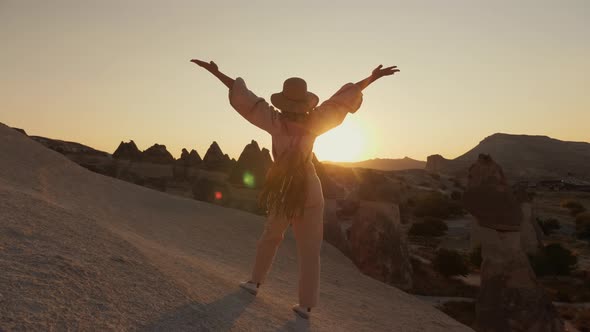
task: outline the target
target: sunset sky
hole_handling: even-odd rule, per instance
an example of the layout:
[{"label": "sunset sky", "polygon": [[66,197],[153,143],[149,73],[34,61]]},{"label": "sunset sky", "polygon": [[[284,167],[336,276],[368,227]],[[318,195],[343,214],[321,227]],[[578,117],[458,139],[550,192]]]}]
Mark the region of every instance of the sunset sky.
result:
[{"label": "sunset sky", "polygon": [[226,87],[188,60],[195,58],[216,61],[222,71],[232,77],[242,76],[254,92],[265,99],[281,89],[283,80],[294,75],[307,79],[309,89],[325,100],[343,84],[364,78],[379,64],[400,66],[400,74],[382,79],[365,90],[363,107],[340,127],[317,139],[318,158],[343,161],[406,156],[422,160],[437,152],[451,159],[467,151],[483,138],[497,132],[546,135],[563,140],[590,141],[590,1],[342,1],[58,1],[0,0],[0,122],[27,130],[31,134],[79,142],[112,153],[121,141],[133,139],[142,150],[156,143],[165,144],[175,157],[183,147],[195,149],[203,156],[210,143],[216,139],[223,151],[236,158],[251,138],[270,149],[270,136],[245,121],[229,106]]}]

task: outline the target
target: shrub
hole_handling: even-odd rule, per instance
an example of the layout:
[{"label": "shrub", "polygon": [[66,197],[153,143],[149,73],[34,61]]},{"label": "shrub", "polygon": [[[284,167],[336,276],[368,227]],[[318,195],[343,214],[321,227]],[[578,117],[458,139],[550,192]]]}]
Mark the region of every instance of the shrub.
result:
[{"label": "shrub", "polygon": [[424,217],[429,216],[444,219],[454,216],[463,214],[463,210],[460,202],[451,199],[445,195],[437,192],[432,192],[420,197],[415,198],[415,204],[414,215],[418,217]]},{"label": "shrub", "polygon": [[430,177],[436,180],[440,180],[441,178],[441,176],[437,173],[429,173]]},{"label": "shrub", "polygon": [[569,275],[575,268],[577,264],[577,257],[571,251],[559,244],[555,243],[546,246],[538,253],[529,257],[532,267],[537,276],[544,276],[549,275],[553,276],[564,275]]},{"label": "shrub", "polygon": [[580,202],[573,200],[569,199],[561,202],[561,207],[566,208],[569,210],[571,215],[574,216],[587,210],[585,208]]},{"label": "shrub", "polygon": [[561,226],[558,220],[554,218],[543,219],[538,217],[537,216],[536,220],[545,235],[550,235],[561,228]]},{"label": "shrub", "polygon": [[442,275],[446,277],[456,276],[458,275],[465,276],[470,272],[463,256],[457,252],[453,250],[443,249],[439,249],[433,261],[433,265],[434,269]]},{"label": "shrub", "polygon": [[469,255],[469,261],[473,267],[479,269],[481,266],[483,258],[482,257],[482,250],[481,246],[478,246],[471,251]]},{"label": "shrub", "polygon": [[410,228],[409,233],[410,235],[419,236],[430,236],[435,237],[444,235],[448,229],[448,226],[440,219],[432,217],[426,217],[424,220],[413,224]]},{"label": "shrub", "polygon": [[590,240],[590,212],[583,212],[585,213],[581,213],[576,216],[576,236],[581,239],[585,239]]}]

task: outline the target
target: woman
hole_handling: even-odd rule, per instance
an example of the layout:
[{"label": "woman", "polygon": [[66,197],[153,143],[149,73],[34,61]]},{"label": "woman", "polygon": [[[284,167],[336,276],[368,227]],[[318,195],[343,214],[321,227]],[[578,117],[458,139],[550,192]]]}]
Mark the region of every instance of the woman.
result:
[{"label": "woman", "polygon": [[374,69],[371,75],[355,84],[349,83],[345,85],[329,99],[318,106],[319,99],[315,94],[308,92],[306,82],[300,78],[289,78],[284,83],[282,91],[271,96],[271,101],[276,109],[250,91],[242,78],[233,79],[219,71],[218,67],[213,61],[209,62],[194,59],[190,61],[207,70],[229,88],[229,100],[234,109],[248,121],[272,135],[272,152],[275,162],[269,171],[259,201],[268,212],[268,218],[263,234],[258,242],[255,262],[250,280],[240,284],[241,287],[256,295],[268,272],[280,243],[288,226],[292,225],[297,244],[299,268],[299,303],[292,309],[303,318],[309,318],[311,308],[317,305],[319,290],[320,260],[320,250],[323,237],[323,215],[324,203],[320,181],[312,163],[312,149],[316,137],[341,124],[347,114],[357,112],[362,102],[362,90],[381,77],[391,75],[399,71],[396,66],[385,68],[381,65]]}]

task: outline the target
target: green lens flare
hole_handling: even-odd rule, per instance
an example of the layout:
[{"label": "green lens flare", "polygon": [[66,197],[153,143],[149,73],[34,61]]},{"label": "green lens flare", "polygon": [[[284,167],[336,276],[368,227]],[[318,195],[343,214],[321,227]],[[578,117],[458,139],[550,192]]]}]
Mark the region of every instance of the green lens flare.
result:
[{"label": "green lens flare", "polygon": [[249,188],[254,188],[255,184],[255,179],[253,175],[249,172],[245,172],[243,176],[243,184]]}]

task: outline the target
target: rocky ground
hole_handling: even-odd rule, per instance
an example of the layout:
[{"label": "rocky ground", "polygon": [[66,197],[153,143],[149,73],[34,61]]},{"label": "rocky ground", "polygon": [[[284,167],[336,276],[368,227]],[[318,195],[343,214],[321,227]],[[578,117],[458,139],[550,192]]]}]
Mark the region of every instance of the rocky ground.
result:
[{"label": "rocky ground", "polygon": [[249,274],[256,242],[264,224],[264,218],[252,214],[166,194],[91,172],[9,128],[0,124],[0,271],[0,330],[106,330],[267,331],[470,331],[466,327],[421,301],[399,290],[361,274],[351,262],[331,245],[325,244],[322,250],[321,304],[309,322],[298,318],[289,310],[296,301],[296,252],[293,236],[289,233],[280,249],[272,272],[258,297],[253,297],[238,288],[237,283]]},{"label": "rocky ground", "polygon": [[[347,256],[360,271],[373,278],[428,299],[428,302],[469,326],[474,314],[472,305],[454,304],[458,300],[476,298],[480,285],[480,267],[470,261],[479,244],[475,219],[454,202],[460,202],[466,185],[465,179],[432,173],[424,170],[380,171],[319,164],[316,159],[316,166],[322,182],[326,199],[325,232],[326,240]],[[259,179],[272,162],[269,155],[254,142],[250,143],[233,167],[228,167],[230,161],[214,143],[202,161],[195,151],[185,151],[179,160],[171,162],[161,145],[151,149],[149,160],[141,157],[142,153],[130,143],[125,143],[119,148],[125,157],[116,159],[113,176],[154,189],[178,196],[201,200],[231,208],[261,214],[256,201],[260,183],[244,176],[254,174],[254,179]],[[529,228],[522,240],[531,248],[556,242],[573,251],[578,256],[578,266],[573,275],[564,277],[542,277],[538,280],[558,306],[561,316],[582,330],[589,325],[587,304],[590,292],[582,292],[588,281],[590,250],[587,242],[574,239],[575,223],[570,211],[562,206],[563,201],[575,200],[590,210],[590,193],[551,191],[536,187],[531,209]],[[448,277],[441,274],[433,263],[440,248],[458,252],[467,262],[469,271],[463,276]],[[446,226],[446,230],[437,236],[412,233],[412,226],[425,220],[425,211],[433,211]],[[113,161],[112,157],[94,153],[89,155],[60,152],[88,168],[101,173],[112,170],[104,167],[105,160]],[[560,228],[551,234],[538,237],[539,229],[535,218],[547,219],[553,218],[559,221]],[[215,192],[222,192],[222,198],[216,197]],[[195,189],[207,187],[205,192]],[[205,165],[204,159],[209,160],[209,166]],[[432,201],[432,194],[439,195]]]}]

